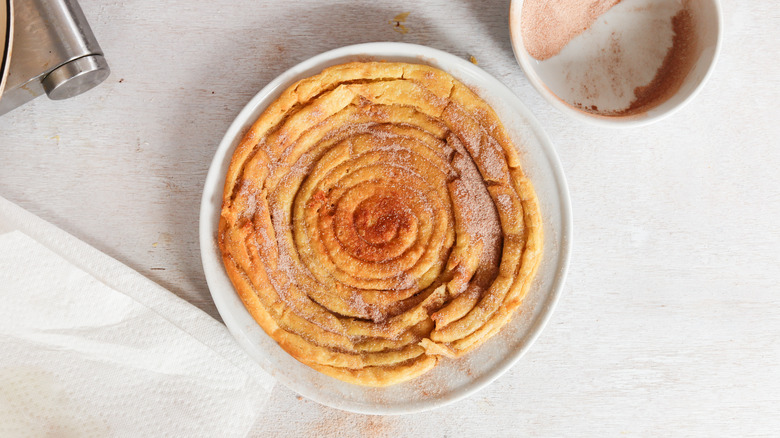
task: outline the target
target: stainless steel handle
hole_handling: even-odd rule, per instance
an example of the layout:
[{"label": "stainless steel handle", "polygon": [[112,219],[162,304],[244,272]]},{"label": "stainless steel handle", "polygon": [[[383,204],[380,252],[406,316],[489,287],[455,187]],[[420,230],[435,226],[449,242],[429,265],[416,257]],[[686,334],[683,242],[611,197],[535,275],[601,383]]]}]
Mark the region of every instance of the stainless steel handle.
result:
[{"label": "stainless steel handle", "polygon": [[72,97],[92,88],[106,79],[110,71],[101,49],[77,1],[73,0],[23,0],[14,2],[14,34],[10,68],[5,91],[0,99],[0,115],[25,103],[44,93],[56,100]]},{"label": "stainless steel handle", "polygon": [[43,78],[42,83],[43,88],[50,99],[59,100],[70,98],[80,94],[94,87],[104,81],[109,76],[109,68],[105,58],[101,55],[89,55],[69,62],[52,71]]}]

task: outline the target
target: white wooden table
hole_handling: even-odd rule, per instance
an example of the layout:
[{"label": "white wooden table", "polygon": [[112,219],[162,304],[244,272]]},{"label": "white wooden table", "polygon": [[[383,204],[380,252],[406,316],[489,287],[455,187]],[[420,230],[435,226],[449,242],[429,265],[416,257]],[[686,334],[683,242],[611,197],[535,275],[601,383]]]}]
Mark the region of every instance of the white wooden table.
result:
[{"label": "white wooden table", "polygon": [[[256,431],[263,436],[563,436],[679,436],[777,436],[780,432],[780,51],[780,9],[774,2],[724,0],[725,43],[713,77],[698,98],[670,119],[642,129],[608,130],[571,121],[548,105],[528,83],[512,55],[507,24],[508,1],[459,0],[393,1],[171,1],[133,0],[122,2],[80,1],[113,71],[106,84],[74,99],[56,102],[42,98],[0,118],[0,194],[127,264],[217,318],[201,269],[197,232],[200,195],[209,162],[227,126],[250,97],[282,71],[315,54],[347,44],[385,40],[419,43],[478,60],[480,66],[513,89],[538,117],[556,145],[570,184],[575,220],[574,253],[565,292],[548,328],[521,362],[491,386],[467,400],[433,412],[395,418],[355,415],[317,405],[278,385]],[[395,31],[389,20],[407,11],[406,35]]]}]

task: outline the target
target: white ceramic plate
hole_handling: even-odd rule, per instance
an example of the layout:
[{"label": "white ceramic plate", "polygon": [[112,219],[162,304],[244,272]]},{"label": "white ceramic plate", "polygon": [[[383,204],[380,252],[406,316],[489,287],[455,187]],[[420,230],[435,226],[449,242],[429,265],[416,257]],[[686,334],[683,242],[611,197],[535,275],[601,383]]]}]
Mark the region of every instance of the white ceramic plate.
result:
[{"label": "white ceramic plate", "polygon": [[[202,260],[209,288],[219,312],[228,328],[237,340],[262,367],[289,388],[306,397],[328,406],[360,413],[379,414],[399,414],[423,411],[459,400],[483,388],[511,367],[531,345],[549,318],[563,286],[569,259],[572,229],[569,193],[559,161],[551,143],[532,114],[508,88],[473,64],[450,54],[427,47],[400,43],[368,43],[340,48],[314,57],[295,66],[272,81],[247,104],[229,128],[217,150],[206,180],[200,215],[200,239]],[[458,360],[444,359],[434,370],[412,381],[386,388],[368,388],[342,382],[315,371],[291,357],[269,337],[252,318],[235,292],[223,266],[216,240],[225,175],[235,148],[246,130],[281,92],[297,80],[317,74],[326,67],[355,60],[381,60],[425,63],[448,72],[473,89],[495,109],[521,153],[524,169],[534,184],[541,205],[545,230],[544,257],[534,283],[521,309],[507,326],[475,351]]]},{"label": "white ceramic plate", "polygon": [[5,80],[8,74],[11,49],[11,41],[13,34],[13,19],[11,0],[0,0],[0,98],[1,98],[5,83]]}]

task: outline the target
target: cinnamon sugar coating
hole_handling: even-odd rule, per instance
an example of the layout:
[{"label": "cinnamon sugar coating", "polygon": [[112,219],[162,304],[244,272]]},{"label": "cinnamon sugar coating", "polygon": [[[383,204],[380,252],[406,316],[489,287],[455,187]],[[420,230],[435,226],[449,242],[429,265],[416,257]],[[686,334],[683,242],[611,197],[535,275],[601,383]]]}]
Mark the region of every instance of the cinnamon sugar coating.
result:
[{"label": "cinnamon sugar coating", "polygon": [[531,183],[523,173],[517,152],[493,110],[473,92],[445,72],[424,65],[383,62],[358,62],[334,66],[292,85],[263,112],[236,149],[226,179],[218,239],[225,267],[242,301],[261,327],[296,359],[328,375],[357,385],[384,386],[407,381],[433,368],[442,356],[459,357],[487,340],[509,321],[527,292],[541,258],[542,230],[538,204]]}]

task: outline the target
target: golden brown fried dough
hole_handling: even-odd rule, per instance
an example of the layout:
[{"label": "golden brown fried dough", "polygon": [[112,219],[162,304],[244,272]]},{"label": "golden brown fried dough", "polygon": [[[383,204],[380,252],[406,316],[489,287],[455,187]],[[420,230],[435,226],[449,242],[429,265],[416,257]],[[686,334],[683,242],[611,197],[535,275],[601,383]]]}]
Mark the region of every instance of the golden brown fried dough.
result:
[{"label": "golden brown fried dough", "polygon": [[227,175],[218,238],[225,266],[242,301],[262,328],[296,359],[328,375],[357,385],[386,386],[414,378],[433,368],[441,356],[457,357],[480,345],[508,322],[526,294],[542,255],[541,216],[532,186],[520,168],[517,152],[493,110],[473,92],[445,72],[425,65],[383,62],[358,62],[334,66],[292,85],[264,111],[236,149]]}]

